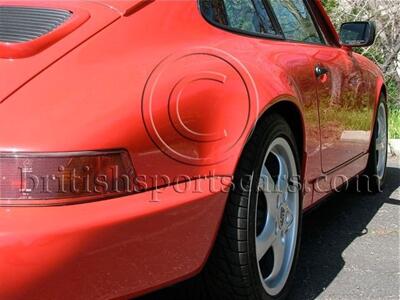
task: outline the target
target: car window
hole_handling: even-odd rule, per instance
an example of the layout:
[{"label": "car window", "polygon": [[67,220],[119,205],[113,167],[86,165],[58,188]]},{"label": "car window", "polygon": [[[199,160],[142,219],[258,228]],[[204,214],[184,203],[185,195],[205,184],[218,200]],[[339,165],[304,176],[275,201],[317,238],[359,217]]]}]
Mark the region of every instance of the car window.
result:
[{"label": "car window", "polygon": [[270,0],[271,6],[276,16],[284,34],[286,39],[291,40],[305,42],[318,43],[325,44],[319,33],[314,23],[311,15],[306,5],[305,4],[304,0]]},{"label": "car window", "polygon": [[202,12],[207,19],[214,22],[229,28],[250,33],[265,34],[276,34],[274,27],[262,1],[263,0],[204,0],[200,2]]}]

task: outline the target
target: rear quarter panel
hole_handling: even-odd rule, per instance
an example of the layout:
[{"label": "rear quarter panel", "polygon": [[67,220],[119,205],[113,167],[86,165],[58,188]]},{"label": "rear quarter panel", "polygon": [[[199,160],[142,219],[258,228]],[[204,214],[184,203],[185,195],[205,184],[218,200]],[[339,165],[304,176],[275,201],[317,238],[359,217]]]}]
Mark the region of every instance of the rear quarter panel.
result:
[{"label": "rear quarter panel", "polygon": [[[131,15],[116,22],[40,74],[1,105],[0,118],[0,133],[3,141],[0,150],[37,151],[77,151],[95,149],[125,148],[129,150],[137,174],[144,174],[147,178],[162,177],[175,178],[181,175],[189,177],[217,175],[229,176],[233,174],[242,149],[259,116],[274,103],[284,100],[293,102],[303,114],[305,109],[317,107],[312,78],[312,68],[306,55],[313,51],[313,46],[302,46],[302,51],[288,43],[242,36],[213,27],[200,15],[196,1],[157,1]],[[315,139],[307,139],[306,152],[313,153],[318,161],[316,122],[318,117],[316,109],[312,109],[305,126],[307,133]],[[182,90],[174,104],[179,109],[179,114],[170,113],[170,94],[176,83],[189,76],[190,85]],[[174,118],[190,128],[198,139],[191,142],[190,136],[182,136],[174,123]],[[216,80],[197,80],[209,76],[209,72],[227,77],[223,85]]]}]

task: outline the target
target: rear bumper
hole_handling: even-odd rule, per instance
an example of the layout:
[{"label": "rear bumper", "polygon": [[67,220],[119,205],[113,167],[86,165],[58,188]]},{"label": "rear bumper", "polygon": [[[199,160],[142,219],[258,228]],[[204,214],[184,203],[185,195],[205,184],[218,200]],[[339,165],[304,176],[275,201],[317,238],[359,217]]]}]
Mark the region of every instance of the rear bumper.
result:
[{"label": "rear bumper", "polygon": [[121,198],[79,205],[56,207],[14,208],[0,208],[0,299],[110,299],[127,296],[135,296],[193,275],[201,269],[211,249],[223,212],[227,196],[226,187],[218,179],[201,179],[184,184],[166,188],[161,191],[148,192]]}]

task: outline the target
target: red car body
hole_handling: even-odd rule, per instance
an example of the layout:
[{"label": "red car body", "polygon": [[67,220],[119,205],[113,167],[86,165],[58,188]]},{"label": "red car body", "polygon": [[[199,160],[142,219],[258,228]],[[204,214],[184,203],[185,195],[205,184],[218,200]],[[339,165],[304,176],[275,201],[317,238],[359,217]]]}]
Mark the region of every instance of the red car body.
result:
[{"label": "red car body", "polygon": [[[320,2],[316,1],[320,25],[331,40],[331,45],[317,45],[242,35],[213,26],[201,14],[196,0],[180,1],[117,1],[29,1],[29,6],[58,8],[72,11],[74,16],[58,29],[38,40],[17,45],[0,44],[0,153],[60,153],[124,149],[129,156],[136,175],[145,175],[146,189],[137,193],[71,205],[68,201],[54,205],[14,205],[1,201],[0,219],[0,299],[108,299],[137,296],[193,276],[201,271],[213,246],[228,195],[227,190],[244,146],[261,116],[271,109],[281,111],[296,130],[295,134],[303,150],[302,176],[304,185],[303,208],[309,209],[332,191],[332,177],[336,187],[344,182],[336,182],[338,174],[351,179],[366,168],[377,103],[385,88],[382,74],[373,63],[348,48],[340,46],[336,32]],[[342,120],[361,110],[365,113],[365,127],[352,128]],[[342,138],[343,131],[363,130],[367,138],[355,140]],[[313,75],[315,65],[329,66],[330,74],[318,79]],[[345,117],[337,119],[327,104],[336,99]],[[153,179],[162,177],[178,179],[176,183],[154,190],[160,183]],[[27,6],[27,1],[0,1],[0,5]],[[182,130],[189,134],[183,137]]]}]

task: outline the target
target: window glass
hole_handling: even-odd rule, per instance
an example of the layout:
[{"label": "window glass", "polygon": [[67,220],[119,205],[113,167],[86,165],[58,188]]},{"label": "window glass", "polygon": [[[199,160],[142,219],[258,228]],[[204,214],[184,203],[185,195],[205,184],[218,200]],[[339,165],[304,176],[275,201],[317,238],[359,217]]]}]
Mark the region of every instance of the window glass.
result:
[{"label": "window glass", "polygon": [[231,28],[251,33],[266,34],[276,34],[275,30],[262,2],[262,0],[204,0],[200,2],[202,11],[206,18],[212,21]]},{"label": "window glass", "polygon": [[275,13],[283,31],[287,39],[292,40],[305,42],[318,43],[324,43],[320,36],[309,12],[303,0],[270,0],[272,8]]},{"label": "window glass", "polygon": [[219,24],[227,26],[228,25],[225,7],[224,2],[223,0],[202,0],[204,1],[200,1],[200,7],[204,16],[209,20]]}]

